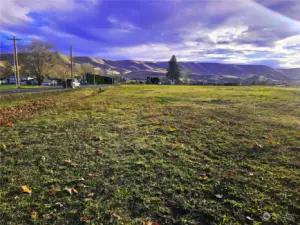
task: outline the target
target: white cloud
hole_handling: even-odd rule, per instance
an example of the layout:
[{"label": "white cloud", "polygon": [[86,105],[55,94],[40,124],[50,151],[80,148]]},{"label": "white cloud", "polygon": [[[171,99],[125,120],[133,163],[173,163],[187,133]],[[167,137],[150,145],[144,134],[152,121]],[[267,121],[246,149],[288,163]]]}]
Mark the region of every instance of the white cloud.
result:
[{"label": "white cloud", "polygon": [[33,19],[28,14],[32,12],[49,11],[53,10],[58,11],[67,11],[77,9],[83,10],[93,6],[98,3],[98,0],[87,0],[83,1],[71,0],[0,0],[0,28],[5,25],[16,25],[25,22],[33,22]]},{"label": "white cloud", "polygon": [[32,20],[28,15],[29,11],[30,13],[30,8],[17,5],[14,0],[1,0],[0,3],[0,27],[1,29],[2,25],[8,24],[12,24],[13,25],[17,24],[21,21],[28,22],[32,22]]},{"label": "white cloud", "polygon": [[118,19],[116,17],[110,16],[107,19],[109,22],[117,27],[124,29],[128,29],[126,30],[130,31],[134,30],[139,28],[137,27],[133,24],[127,21]]},{"label": "white cloud", "polygon": [[277,40],[276,45],[282,47],[286,47],[295,46],[300,44],[300,34],[298,35],[294,35],[278,41]]},{"label": "white cloud", "polygon": [[228,42],[232,41],[236,39],[244,32],[248,30],[248,27],[246,26],[238,26],[236,27],[221,27],[212,31],[212,32],[208,34],[208,35],[212,41],[216,42],[214,43],[221,42]]}]

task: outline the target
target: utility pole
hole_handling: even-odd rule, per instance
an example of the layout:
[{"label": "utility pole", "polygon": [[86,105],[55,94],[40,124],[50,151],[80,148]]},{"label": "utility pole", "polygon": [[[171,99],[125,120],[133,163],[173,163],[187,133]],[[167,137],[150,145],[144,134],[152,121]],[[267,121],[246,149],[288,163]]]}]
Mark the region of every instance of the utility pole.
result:
[{"label": "utility pole", "polygon": [[94,86],[95,84],[95,66],[93,66],[93,70],[94,80]]},{"label": "utility pole", "polygon": [[18,39],[14,36],[13,38],[7,38],[7,40],[12,40],[14,43],[14,57],[15,71],[16,87],[16,88],[20,88],[20,82],[18,61],[17,49],[16,45],[16,41],[20,41],[22,39]]},{"label": "utility pole", "polygon": [[71,69],[71,78],[73,81],[73,63],[72,50],[72,44],[70,47],[70,55]]}]

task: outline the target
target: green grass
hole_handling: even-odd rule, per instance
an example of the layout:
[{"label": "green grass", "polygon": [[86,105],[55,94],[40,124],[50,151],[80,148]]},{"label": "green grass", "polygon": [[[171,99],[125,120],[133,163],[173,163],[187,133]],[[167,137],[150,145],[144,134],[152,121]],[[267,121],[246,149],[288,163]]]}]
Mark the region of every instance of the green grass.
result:
[{"label": "green grass", "polygon": [[[30,85],[21,85],[20,87],[21,89],[25,89],[40,88],[49,87],[51,86],[46,86]],[[16,85],[14,84],[12,85],[0,85],[0,91],[3,90],[11,90],[16,89]]]},{"label": "green grass", "polygon": [[[300,186],[300,88],[262,87],[224,87],[127,85],[107,88],[103,93],[88,89],[71,91],[62,93],[47,93],[47,98],[52,97],[57,99],[56,105],[45,104],[29,113],[14,114],[7,119],[13,122],[13,127],[8,127],[5,123],[0,129],[0,172],[1,176],[0,193],[0,224],[149,224],[145,221],[156,221],[160,224],[297,224],[300,220],[300,191],[296,191]],[[40,93],[18,96],[11,95],[0,99],[5,103],[0,108],[3,112],[8,109],[42,97]],[[24,184],[32,190],[32,194],[20,194],[17,188]],[[270,221],[263,221],[263,215],[267,211],[271,216]],[[64,187],[74,188],[78,193],[69,194]],[[37,219],[31,218],[30,213],[34,210],[38,215]],[[70,159],[74,166],[63,163]]]}]

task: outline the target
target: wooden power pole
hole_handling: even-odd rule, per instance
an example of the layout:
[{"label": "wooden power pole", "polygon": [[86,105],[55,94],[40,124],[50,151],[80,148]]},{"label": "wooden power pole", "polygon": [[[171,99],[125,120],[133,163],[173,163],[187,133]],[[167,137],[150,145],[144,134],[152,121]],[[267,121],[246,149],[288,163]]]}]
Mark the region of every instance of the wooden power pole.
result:
[{"label": "wooden power pole", "polygon": [[72,50],[72,44],[70,47],[70,55],[71,69],[71,78],[73,81],[73,63]]},{"label": "wooden power pole", "polygon": [[15,71],[16,87],[16,88],[20,88],[20,79],[19,72],[18,57],[17,52],[16,41],[18,41],[22,39],[17,39],[15,36],[11,39],[8,38],[7,40],[12,40],[14,43],[14,55]]}]

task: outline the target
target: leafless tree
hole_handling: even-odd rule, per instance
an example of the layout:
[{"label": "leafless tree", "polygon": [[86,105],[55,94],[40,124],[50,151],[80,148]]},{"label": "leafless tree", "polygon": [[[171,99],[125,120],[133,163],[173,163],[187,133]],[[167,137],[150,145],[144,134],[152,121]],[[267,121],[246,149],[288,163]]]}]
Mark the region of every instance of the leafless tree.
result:
[{"label": "leafless tree", "polygon": [[20,59],[21,63],[22,63],[24,68],[23,68],[25,72],[30,74],[32,76],[36,76],[39,85],[41,85],[44,79],[51,74],[54,70],[54,66],[58,63],[58,59],[57,54],[53,49],[54,46],[50,43],[37,40],[34,40],[27,45],[21,48],[22,56]]}]

